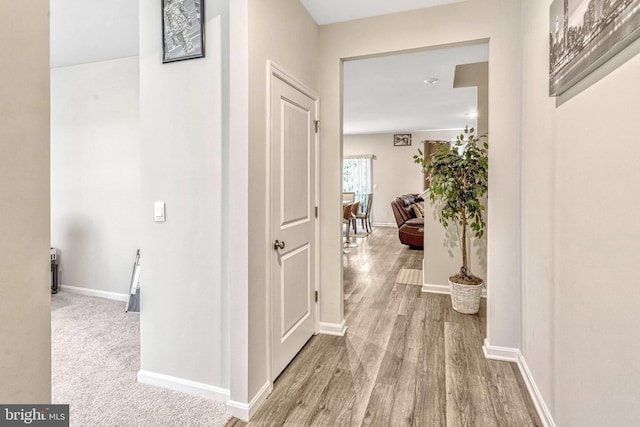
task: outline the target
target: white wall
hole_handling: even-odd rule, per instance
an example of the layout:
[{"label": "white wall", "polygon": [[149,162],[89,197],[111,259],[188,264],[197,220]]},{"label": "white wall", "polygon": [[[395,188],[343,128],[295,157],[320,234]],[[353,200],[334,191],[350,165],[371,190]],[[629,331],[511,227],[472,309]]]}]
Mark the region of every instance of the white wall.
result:
[{"label": "white wall", "polygon": [[127,58],[54,69],[51,70],[51,245],[61,250],[61,284],[126,295],[130,284],[132,264],[140,242],[139,219],[140,175],[139,88],[139,57]]},{"label": "white wall", "polygon": [[588,88],[559,106],[548,95],[548,4],[526,0],[523,9],[526,24],[524,34],[524,62],[523,191],[523,262],[524,356],[557,426],[636,425],[640,416],[637,398],[640,393],[640,372],[637,355],[640,350],[640,339],[635,327],[640,290],[637,278],[637,266],[640,262],[640,228],[635,214],[640,206],[640,194],[637,187],[640,177],[637,161],[640,157],[640,146],[636,140],[634,126],[640,114],[637,96],[640,91],[640,48],[639,44],[617,57],[634,56],[625,63],[605,76]]},{"label": "white wall", "polygon": [[[228,104],[229,132],[228,139],[223,139],[223,198],[227,220],[223,225],[222,235],[228,249],[222,253],[223,259],[222,281],[228,283],[233,282],[233,286],[228,286],[228,304],[234,308],[228,311],[229,327],[229,341],[230,404],[242,407],[241,412],[230,407],[234,416],[247,420],[249,413],[249,403],[252,399],[249,394],[249,273],[248,244],[249,240],[248,219],[249,214],[248,209],[249,170],[247,164],[249,141],[249,34],[248,0],[228,0],[229,56],[228,68],[229,74],[229,95]],[[224,141],[235,141],[232,145]]]},{"label": "white wall", "polygon": [[423,192],[423,176],[420,166],[414,163],[413,156],[417,154],[417,150],[424,147],[423,140],[453,140],[458,133],[454,131],[433,131],[429,132],[412,132],[412,146],[393,146],[393,134],[343,135],[343,152],[345,156],[351,155],[372,154],[376,155],[377,159],[373,161],[374,201],[373,208],[373,215],[374,225],[397,226],[391,207],[390,202],[402,194],[419,193]]},{"label": "white wall", "polygon": [[320,157],[322,182],[320,202],[325,214],[320,216],[321,230],[321,316],[326,322],[338,323],[342,321],[342,286],[340,244],[340,194],[342,138],[341,129],[341,59],[354,59],[358,57],[426,47],[445,46],[470,40],[483,41],[490,40],[489,69],[489,131],[491,135],[489,180],[491,191],[489,195],[488,265],[487,280],[489,289],[488,341],[491,345],[514,348],[520,348],[520,244],[520,108],[521,104],[520,3],[512,0],[475,0],[432,8],[323,26],[320,31],[320,78],[322,131]]},{"label": "white wall", "polygon": [[0,64],[0,326],[0,401],[4,404],[46,404],[51,402],[51,371],[49,251],[50,234],[49,217],[49,17],[49,1],[33,1],[19,5],[20,13],[16,13],[16,4],[0,1],[0,16],[9,17],[11,22],[0,27],[0,48],[6,57]]},{"label": "white wall", "polygon": [[553,131],[555,120],[555,99],[548,96],[548,60],[549,56],[548,36],[549,14],[548,5],[541,5],[534,1],[524,2],[522,14],[528,18],[523,19],[523,113],[528,119],[523,121],[522,135],[523,153],[523,189],[522,212],[523,251],[522,258],[523,280],[523,338],[522,351],[543,398],[550,410],[555,416],[555,403],[553,381],[557,373],[554,364],[554,316],[555,310],[554,271],[556,263],[554,236],[556,153]]},{"label": "white wall", "polygon": [[[144,1],[140,3],[140,115],[141,137],[141,253],[142,257],[141,300],[141,373],[144,379],[156,373],[173,377],[164,384],[171,387],[182,380],[194,381],[205,394],[229,389],[229,369],[228,326],[224,308],[227,283],[222,281],[222,169],[221,20],[218,2],[206,2],[206,57],[162,65],[160,2]],[[156,223],[153,219],[153,203],[156,199],[166,202],[166,223]]]}]

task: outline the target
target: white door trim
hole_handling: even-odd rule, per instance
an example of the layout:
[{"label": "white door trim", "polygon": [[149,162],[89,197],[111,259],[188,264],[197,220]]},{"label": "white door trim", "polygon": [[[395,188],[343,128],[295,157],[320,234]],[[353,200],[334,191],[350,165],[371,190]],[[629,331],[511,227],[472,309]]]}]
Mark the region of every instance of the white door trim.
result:
[{"label": "white door trim", "polygon": [[[271,107],[272,87],[272,79],[277,78],[293,87],[313,100],[316,105],[316,116],[314,120],[319,120],[319,98],[318,94],[272,61],[268,60],[266,66],[267,87],[266,106],[266,150],[264,154],[266,161],[266,180],[265,184],[266,194],[266,204],[264,208],[265,216],[265,223],[268,234],[268,246],[265,251],[266,257],[265,261],[267,266],[266,296],[265,300],[267,321],[266,320],[267,352],[266,362],[269,386],[269,394],[273,390],[272,369],[273,350],[272,345],[272,334],[271,279],[272,275],[271,258],[271,243],[273,239],[271,232],[271,174],[272,170],[271,159],[271,150],[272,146],[271,135],[271,121],[272,111]],[[319,206],[319,152],[318,145],[320,132],[316,132],[315,140],[315,206]],[[315,226],[315,272],[314,270],[316,293],[319,289],[319,221],[316,217]],[[314,324],[315,333],[319,333],[319,301],[316,306]]]}]

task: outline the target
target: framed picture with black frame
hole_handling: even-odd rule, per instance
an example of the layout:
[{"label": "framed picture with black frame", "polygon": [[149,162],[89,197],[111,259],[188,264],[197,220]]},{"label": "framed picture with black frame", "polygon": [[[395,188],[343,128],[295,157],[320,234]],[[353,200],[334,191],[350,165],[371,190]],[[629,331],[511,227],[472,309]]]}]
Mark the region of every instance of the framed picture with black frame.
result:
[{"label": "framed picture with black frame", "polygon": [[205,56],[204,35],[204,0],[160,0],[162,5],[163,51],[163,63],[167,63],[172,62],[203,57]]},{"label": "framed picture with black frame", "polygon": [[394,134],[394,146],[411,146],[411,134]]}]

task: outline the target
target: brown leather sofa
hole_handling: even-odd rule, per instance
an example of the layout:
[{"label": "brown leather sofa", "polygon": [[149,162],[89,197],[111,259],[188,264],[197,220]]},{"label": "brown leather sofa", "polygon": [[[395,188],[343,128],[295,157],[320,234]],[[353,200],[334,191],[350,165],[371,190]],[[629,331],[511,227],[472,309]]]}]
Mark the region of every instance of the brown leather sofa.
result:
[{"label": "brown leather sofa", "polygon": [[392,209],[399,229],[399,238],[402,243],[409,246],[413,249],[423,249],[424,241],[424,217],[417,217],[413,204],[424,201],[416,194],[406,194],[398,197],[391,202]]}]

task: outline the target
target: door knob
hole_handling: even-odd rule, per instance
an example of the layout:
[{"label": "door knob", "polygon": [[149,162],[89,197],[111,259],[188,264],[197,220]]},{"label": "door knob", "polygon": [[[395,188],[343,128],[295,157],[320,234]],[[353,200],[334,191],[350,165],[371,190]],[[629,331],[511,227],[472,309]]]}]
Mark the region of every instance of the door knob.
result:
[{"label": "door knob", "polygon": [[285,242],[280,242],[279,240],[275,240],[274,244],[273,245],[274,250],[283,249],[285,248]]}]

